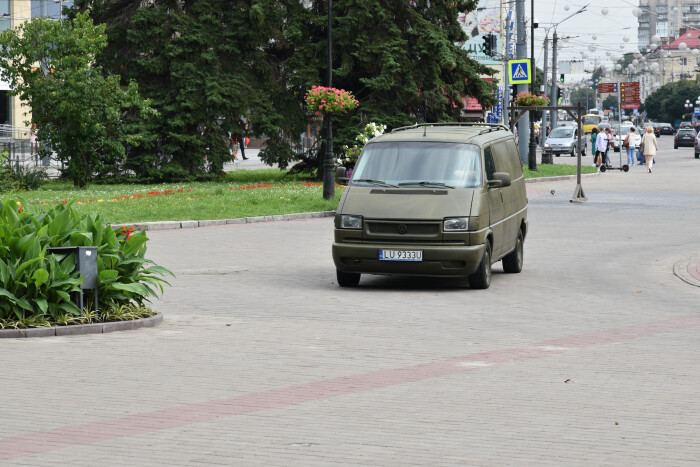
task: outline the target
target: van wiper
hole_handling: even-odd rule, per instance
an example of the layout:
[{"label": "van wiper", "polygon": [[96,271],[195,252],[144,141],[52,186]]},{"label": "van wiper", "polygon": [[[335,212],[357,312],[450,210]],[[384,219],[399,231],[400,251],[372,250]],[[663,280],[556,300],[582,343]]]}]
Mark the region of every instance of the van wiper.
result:
[{"label": "van wiper", "polygon": [[451,188],[451,189],[455,188],[454,186],[446,185],[447,184],[441,182],[425,181],[418,181],[416,182],[404,182],[397,184],[400,186],[414,185],[430,187],[438,187]]},{"label": "van wiper", "polygon": [[386,187],[391,187],[396,188],[397,186],[393,184],[381,180],[367,179],[356,179],[351,181],[354,183],[365,183]]}]

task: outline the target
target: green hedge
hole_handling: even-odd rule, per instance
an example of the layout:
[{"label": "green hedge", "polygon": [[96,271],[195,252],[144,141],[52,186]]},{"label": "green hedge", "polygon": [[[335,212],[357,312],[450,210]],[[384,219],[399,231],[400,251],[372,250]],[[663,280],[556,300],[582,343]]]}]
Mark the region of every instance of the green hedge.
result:
[{"label": "green hedge", "polygon": [[68,203],[44,209],[29,205],[21,200],[8,198],[0,202],[0,320],[23,320],[47,318],[54,322],[66,322],[70,316],[77,316],[83,313],[71,299],[70,293],[78,291],[82,280],[74,270],[73,254],[59,263],[59,256],[47,253],[48,247],[71,246],[93,246],[97,248],[99,308],[112,308],[135,304],[140,306],[163,290],[163,284],[169,284],[163,277],[171,272],[145,258],[147,238],[145,232],[124,229],[116,232],[97,214],[84,215],[79,213]]}]

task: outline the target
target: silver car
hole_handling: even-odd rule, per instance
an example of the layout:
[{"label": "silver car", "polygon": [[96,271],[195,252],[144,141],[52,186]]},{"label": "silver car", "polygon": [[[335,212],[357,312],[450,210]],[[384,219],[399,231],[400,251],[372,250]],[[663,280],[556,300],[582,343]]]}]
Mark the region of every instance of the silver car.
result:
[{"label": "silver car", "polygon": [[[555,154],[558,158],[561,154],[567,154],[571,156],[575,156],[578,143],[578,128],[571,126],[561,126],[551,131],[545,142],[543,149],[543,155]],[[583,134],[582,137],[582,157],[587,153],[587,138]]]}]

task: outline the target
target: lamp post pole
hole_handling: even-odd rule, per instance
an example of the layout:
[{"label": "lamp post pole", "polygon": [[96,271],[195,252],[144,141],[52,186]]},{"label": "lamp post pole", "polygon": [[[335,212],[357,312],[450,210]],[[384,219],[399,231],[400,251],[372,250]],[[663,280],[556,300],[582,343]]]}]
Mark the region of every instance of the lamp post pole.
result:
[{"label": "lamp post pole", "polygon": [[[327,125],[327,134],[326,151],[324,164],[323,199],[330,199],[334,197],[335,187],[334,176],[333,172],[334,168],[333,139],[332,130],[332,113],[326,113]],[[332,88],[332,0],[328,0],[328,55],[327,59],[328,73],[328,87]]]},{"label": "lamp post pole", "polygon": [[[531,88],[534,95],[536,92],[535,88],[536,74],[534,51],[534,31],[535,27],[534,4],[534,0],[531,0],[530,36],[531,47],[530,64],[531,81],[532,83]],[[533,111],[531,117],[529,120],[529,131],[530,135],[529,152],[529,158],[528,162],[529,170],[533,171],[537,171],[536,152],[536,148],[534,128],[534,113]]]}]

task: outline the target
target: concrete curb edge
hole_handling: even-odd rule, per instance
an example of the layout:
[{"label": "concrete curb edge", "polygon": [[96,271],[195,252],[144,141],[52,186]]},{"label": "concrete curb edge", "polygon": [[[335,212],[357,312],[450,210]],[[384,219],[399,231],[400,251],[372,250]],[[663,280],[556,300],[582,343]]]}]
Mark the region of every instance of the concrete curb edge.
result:
[{"label": "concrete curb edge", "polygon": [[290,214],[250,217],[229,219],[207,220],[171,221],[144,222],[129,224],[111,224],[112,229],[120,229],[123,227],[133,227],[138,230],[166,230],[184,228],[193,228],[234,224],[241,224],[267,222],[288,221],[312,218],[334,217],[336,211],[321,211],[319,212],[296,213]]},{"label": "concrete curb edge", "polygon": [[673,273],[680,279],[688,284],[696,287],[700,287],[700,279],[693,276],[689,271],[689,267],[693,265],[697,266],[699,264],[700,260],[693,258],[688,258],[677,262],[673,265]]},{"label": "concrete curb edge", "polygon": [[136,320],[108,322],[104,323],[85,324],[77,325],[20,329],[4,329],[0,330],[0,339],[5,338],[17,338],[40,337],[76,335],[96,334],[135,329],[146,327],[153,327],[159,324],[163,321],[163,314],[156,312],[155,316]]}]

